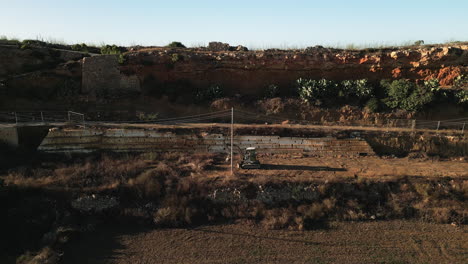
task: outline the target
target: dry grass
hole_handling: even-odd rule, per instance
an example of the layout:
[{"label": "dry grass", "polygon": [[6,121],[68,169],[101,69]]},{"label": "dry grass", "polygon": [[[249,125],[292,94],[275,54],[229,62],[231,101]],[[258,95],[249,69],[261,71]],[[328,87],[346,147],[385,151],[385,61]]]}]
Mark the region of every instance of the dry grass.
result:
[{"label": "dry grass", "polygon": [[49,247],[44,247],[39,251],[35,253],[29,252],[27,252],[16,259],[16,263],[19,264],[49,264],[58,263],[58,262],[60,258],[59,254]]},{"label": "dry grass", "polygon": [[291,210],[287,208],[277,208],[270,210],[266,211],[264,218],[261,222],[262,225],[267,229],[281,229],[285,228],[290,227],[294,228],[294,225],[298,224],[298,226],[303,223],[299,222],[296,221],[296,214]]},{"label": "dry grass", "polygon": [[[465,223],[466,204],[463,202],[468,192],[468,181],[461,179],[441,178],[437,180],[420,180],[407,177],[396,177],[383,181],[366,177],[342,177],[335,173],[316,171],[310,172],[319,175],[324,172],[326,180],[314,181],[302,180],[297,177],[270,177],[271,171],[256,170],[239,173],[235,177],[214,178],[206,176],[218,162],[220,157],[210,154],[156,153],[124,155],[103,154],[86,157],[75,157],[56,163],[45,161],[35,167],[18,167],[2,177],[6,183],[26,187],[36,187],[72,190],[79,193],[86,192],[113,192],[124,200],[135,201],[139,204],[154,204],[147,211],[154,223],[163,226],[178,226],[191,225],[209,220],[230,219],[250,219],[269,229],[287,228],[300,229],[312,228],[318,222],[330,219],[341,220],[359,220],[418,217],[425,220],[440,223],[454,222]],[[259,185],[280,189],[287,185],[299,186],[299,190],[311,183],[318,198],[313,201],[289,201],[267,206],[255,198],[259,190]],[[217,188],[231,187],[237,189],[249,199],[239,203],[215,204],[207,197]],[[142,210],[133,210],[129,204],[121,215],[130,215],[141,216]],[[298,173],[293,170],[281,173]],[[257,173],[252,176],[245,175],[252,172]],[[329,167],[339,167],[333,164]]]},{"label": "dry grass", "polygon": [[[84,158],[80,157],[71,157],[67,160],[55,163],[48,161],[44,161],[36,167],[27,166],[14,168],[3,178],[7,184],[12,184],[27,187],[51,187],[84,188],[100,190],[105,189],[110,189],[128,185],[138,187],[144,193],[151,195],[155,195],[155,193],[149,194],[151,188],[150,185],[158,189],[157,185],[162,184],[167,181],[175,180],[202,172],[208,168],[213,164],[213,155],[209,154],[202,154],[190,155],[178,153],[146,153],[141,155],[137,154],[115,155],[117,154],[99,154]],[[143,186],[146,190],[142,190]]]}]

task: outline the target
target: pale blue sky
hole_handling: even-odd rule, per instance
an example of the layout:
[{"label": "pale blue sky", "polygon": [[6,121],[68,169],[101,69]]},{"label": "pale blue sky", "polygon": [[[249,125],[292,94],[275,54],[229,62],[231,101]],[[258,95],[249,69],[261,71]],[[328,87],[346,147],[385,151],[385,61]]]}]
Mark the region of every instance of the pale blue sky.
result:
[{"label": "pale blue sky", "polygon": [[161,1],[139,0],[128,1],[114,0],[73,0],[24,0],[20,1],[0,0],[1,13],[0,18],[0,34],[21,39],[41,37],[45,39],[51,38],[71,43],[83,42],[98,44],[104,43],[126,45],[140,44],[145,45],[164,45],[171,41],[180,41],[187,45],[202,45],[214,40],[258,48],[277,47],[300,47],[318,45],[345,45],[351,43],[359,45],[378,44],[401,44],[421,39],[427,43],[444,42],[451,40],[468,41],[468,0],[395,0],[391,1],[377,0],[335,0],[315,1],[311,0],[269,1],[239,0],[231,1],[219,0],[179,1],[169,0]]}]

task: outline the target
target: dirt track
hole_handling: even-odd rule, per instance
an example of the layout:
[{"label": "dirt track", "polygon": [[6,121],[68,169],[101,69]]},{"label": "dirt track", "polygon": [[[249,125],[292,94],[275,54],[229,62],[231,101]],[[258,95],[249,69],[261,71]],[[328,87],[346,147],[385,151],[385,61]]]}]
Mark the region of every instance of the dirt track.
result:
[{"label": "dirt track", "polygon": [[154,229],[109,227],[102,231],[98,231],[70,245],[65,256],[64,263],[233,263],[464,263],[468,248],[467,227],[456,227],[449,225],[432,224],[408,221],[386,221],[384,222],[333,222],[327,227],[311,231],[267,230],[244,223],[200,227],[192,229]]}]

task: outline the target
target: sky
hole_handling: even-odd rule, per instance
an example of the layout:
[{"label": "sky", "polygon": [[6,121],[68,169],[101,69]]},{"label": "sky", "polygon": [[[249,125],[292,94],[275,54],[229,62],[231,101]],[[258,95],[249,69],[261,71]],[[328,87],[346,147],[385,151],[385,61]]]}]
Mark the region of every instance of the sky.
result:
[{"label": "sky", "polygon": [[277,1],[251,0],[219,1],[207,0],[167,0],[163,1],[137,0],[70,0],[0,0],[0,34],[10,38],[29,39],[40,39],[70,43],[85,43],[97,45],[103,44],[161,46],[173,41],[179,41],[188,46],[202,46],[211,41],[218,41],[255,48],[290,48],[320,45],[329,46],[344,46],[350,44],[361,46],[390,45],[408,44],[417,40],[423,40],[427,43],[441,43],[449,41],[468,41],[468,0],[324,0],[320,1],[290,0]]}]

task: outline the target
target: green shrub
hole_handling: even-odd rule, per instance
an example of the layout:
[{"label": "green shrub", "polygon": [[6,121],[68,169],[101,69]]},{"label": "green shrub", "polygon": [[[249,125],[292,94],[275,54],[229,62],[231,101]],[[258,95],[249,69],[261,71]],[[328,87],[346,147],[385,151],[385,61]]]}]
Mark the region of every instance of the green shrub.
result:
[{"label": "green shrub", "polygon": [[0,41],[5,44],[10,44],[10,45],[15,44],[19,44],[22,43],[18,40],[20,39],[14,38],[8,38],[8,37],[4,35],[0,35]]},{"label": "green shrub", "polygon": [[424,40],[417,40],[419,41],[415,41],[414,44],[414,45],[419,46],[424,44],[425,43]]},{"label": "green shrub", "polygon": [[468,88],[468,75],[459,75],[458,77],[454,79],[454,82],[453,87],[457,89]]},{"label": "green shrub", "polygon": [[23,40],[22,43],[23,45],[27,44],[25,45],[32,45],[43,46],[47,46],[47,43],[43,41],[38,40],[26,39],[27,40]]},{"label": "green shrub", "polygon": [[88,52],[88,46],[84,43],[80,44],[75,44],[71,46],[71,49],[75,51]]},{"label": "green shrub", "polygon": [[373,87],[369,84],[367,79],[360,79],[358,80],[345,80],[340,83],[339,91],[338,95],[341,97],[345,97],[347,99],[355,98],[359,99],[363,99],[368,98],[373,95],[374,91]]},{"label": "green shrub", "polygon": [[271,98],[278,97],[279,95],[279,87],[277,85],[271,84],[266,88],[265,93],[265,97],[267,98]]},{"label": "green shrub", "polygon": [[456,98],[458,103],[461,104],[468,104],[468,90],[461,90],[457,92],[456,91],[455,96]]},{"label": "green shrub", "polygon": [[174,53],[173,55],[172,53],[171,59],[173,63],[175,63],[183,59],[183,56],[176,53]]},{"label": "green shrub", "polygon": [[165,47],[174,48],[185,48],[187,47],[180,42],[174,41],[170,43]]},{"label": "green shrub", "polygon": [[121,47],[114,45],[106,45],[102,47],[101,48],[101,54],[108,55],[117,55],[119,63],[123,63],[124,62],[124,58],[123,53],[126,52],[126,48],[125,47]]},{"label": "green shrub", "polygon": [[440,84],[438,79],[434,78],[433,79],[427,80],[424,81],[424,85],[423,86],[426,91],[429,91],[435,96],[434,99],[440,101],[447,99],[448,96],[447,91],[448,90],[441,89]]},{"label": "green shrub", "polygon": [[438,91],[440,90],[440,86],[439,81],[438,79],[432,79],[424,81],[424,87],[429,90],[432,91]]},{"label": "green shrub", "polygon": [[150,121],[157,120],[159,115],[159,113],[144,113],[142,112],[137,115],[137,116],[139,120],[144,121]]},{"label": "green shrub", "polygon": [[324,99],[328,97],[332,97],[336,95],[338,86],[335,82],[324,79],[316,80],[307,79],[299,78],[296,83],[298,90],[299,97],[305,102],[309,102],[311,101]]},{"label": "green shrub", "polygon": [[373,113],[378,112],[380,108],[380,104],[379,99],[375,98],[370,98],[365,105],[365,107],[369,112]]},{"label": "green shrub", "polygon": [[381,86],[385,88],[388,96],[385,99],[385,104],[389,107],[393,109],[401,109],[409,111],[416,111],[420,110],[425,106],[430,103],[434,100],[434,92],[427,88],[423,86],[419,86],[407,80],[395,80],[391,82],[384,80],[381,82]]},{"label": "green shrub", "polygon": [[314,80],[299,78],[301,79],[296,80],[296,84],[300,98],[305,102],[325,100],[331,101],[336,99],[336,97],[340,97],[346,100],[360,101],[372,97],[374,93],[373,86],[370,85],[367,79],[351,80],[345,80],[339,83],[324,79],[318,80]]},{"label": "green shrub", "polygon": [[114,54],[120,54],[126,51],[126,49],[125,47],[121,47],[114,45],[106,45],[101,47],[101,54],[107,54],[105,55]]},{"label": "green shrub", "polygon": [[197,93],[195,95],[195,99],[197,102],[210,101],[223,97],[224,93],[223,89],[220,86],[216,85],[212,85],[208,87],[209,88],[198,90]]}]

